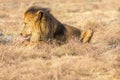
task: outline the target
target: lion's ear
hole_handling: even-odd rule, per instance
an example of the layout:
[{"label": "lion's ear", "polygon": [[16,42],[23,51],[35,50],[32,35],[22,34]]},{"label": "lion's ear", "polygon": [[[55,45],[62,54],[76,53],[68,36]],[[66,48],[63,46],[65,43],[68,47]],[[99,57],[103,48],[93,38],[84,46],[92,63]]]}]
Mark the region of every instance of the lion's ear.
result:
[{"label": "lion's ear", "polygon": [[37,11],[36,13],[38,17],[39,15],[41,19],[43,15],[43,12],[42,11]]}]

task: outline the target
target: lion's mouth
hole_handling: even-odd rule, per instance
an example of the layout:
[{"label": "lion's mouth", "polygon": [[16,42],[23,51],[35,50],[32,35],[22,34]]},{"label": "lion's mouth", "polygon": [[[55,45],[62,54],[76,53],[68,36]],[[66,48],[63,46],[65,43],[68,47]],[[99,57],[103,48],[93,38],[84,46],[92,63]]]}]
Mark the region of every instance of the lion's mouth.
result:
[{"label": "lion's mouth", "polygon": [[26,41],[30,41],[31,35],[32,34],[28,34],[30,35],[22,36],[22,40],[23,42]]},{"label": "lion's mouth", "polygon": [[31,36],[26,36],[28,37],[23,37],[24,40],[27,40],[31,38]]}]

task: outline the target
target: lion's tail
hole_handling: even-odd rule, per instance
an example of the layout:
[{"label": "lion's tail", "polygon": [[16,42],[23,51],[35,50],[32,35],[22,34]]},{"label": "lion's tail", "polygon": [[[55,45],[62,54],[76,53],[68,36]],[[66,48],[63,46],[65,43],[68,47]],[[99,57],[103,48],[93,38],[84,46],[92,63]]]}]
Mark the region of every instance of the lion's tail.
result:
[{"label": "lion's tail", "polygon": [[93,35],[93,30],[88,30],[86,31],[84,33],[84,30],[81,34],[81,37],[80,38],[81,42],[86,43],[90,41]]}]

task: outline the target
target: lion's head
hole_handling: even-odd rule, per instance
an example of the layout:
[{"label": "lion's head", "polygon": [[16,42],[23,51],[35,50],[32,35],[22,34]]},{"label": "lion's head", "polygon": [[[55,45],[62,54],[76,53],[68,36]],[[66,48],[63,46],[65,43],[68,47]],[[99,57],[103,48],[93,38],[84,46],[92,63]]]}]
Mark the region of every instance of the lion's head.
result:
[{"label": "lion's head", "polygon": [[51,29],[50,25],[51,26],[49,23],[53,20],[49,18],[51,17],[47,17],[49,16],[49,9],[45,8],[35,7],[36,6],[29,8],[24,14],[24,27],[21,33],[22,36],[27,38],[28,39],[27,37],[29,37],[31,41],[33,41],[46,40],[50,38],[52,33],[50,27]]}]

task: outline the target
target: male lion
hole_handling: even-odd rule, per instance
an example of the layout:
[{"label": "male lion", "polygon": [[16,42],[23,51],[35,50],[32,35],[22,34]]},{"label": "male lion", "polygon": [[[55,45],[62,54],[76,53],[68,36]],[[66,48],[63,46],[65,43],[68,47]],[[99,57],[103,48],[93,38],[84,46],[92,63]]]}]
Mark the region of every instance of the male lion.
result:
[{"label": "male lion", "polygon": [[41,41],[47,42],[48,41],[54,41],[52,40],[59,42],[63,42],[63,43],[67,42],[70,38],[75,37],[79,38],[81,41],[85,43],[85,42],[89,42],[90,38],[91,38],[93,33],[92,30],[89,30],[83,33],[80,33],[82,32],[78,29],[74,27],[66,25],[67,24],[63,24],[55,18],[54,17],[50,12],[48,9],[34,6],[32,7],[30,7],[24,14],[24,25],[25,25],[21,33],[22,36],[27,40],[31,42],[33,42],[37,43]]}]

